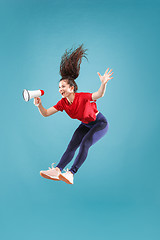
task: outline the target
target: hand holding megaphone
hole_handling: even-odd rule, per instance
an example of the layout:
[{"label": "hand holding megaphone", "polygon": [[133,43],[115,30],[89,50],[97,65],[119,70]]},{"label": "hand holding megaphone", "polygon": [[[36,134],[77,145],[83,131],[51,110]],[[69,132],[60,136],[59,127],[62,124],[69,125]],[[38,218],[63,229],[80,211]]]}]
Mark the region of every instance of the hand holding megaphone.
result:
[{"label": "hand holding megaphone", "polygon": [[35,97],[34,100],[34,105],[36,106],[40,106],[38,105],[42,102],[41,101],[40,97]]}]

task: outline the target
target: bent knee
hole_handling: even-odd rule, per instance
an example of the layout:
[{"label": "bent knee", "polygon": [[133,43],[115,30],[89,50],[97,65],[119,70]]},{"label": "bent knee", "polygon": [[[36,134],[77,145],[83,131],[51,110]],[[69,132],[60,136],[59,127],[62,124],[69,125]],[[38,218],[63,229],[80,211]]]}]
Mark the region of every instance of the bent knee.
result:
[{"label": "bent knee", "polygon": [[109,126],[107,121],[103,121],[99,123],[101,124],[99,125],[103,128],[101,129],[107,128],[107,130]]}]

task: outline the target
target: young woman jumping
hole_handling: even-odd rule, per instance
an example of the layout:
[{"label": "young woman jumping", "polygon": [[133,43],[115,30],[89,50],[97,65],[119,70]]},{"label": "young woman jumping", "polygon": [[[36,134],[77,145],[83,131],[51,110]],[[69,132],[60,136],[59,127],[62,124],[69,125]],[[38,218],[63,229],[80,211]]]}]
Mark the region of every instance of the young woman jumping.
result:
[{"label": "young woman jumping", "polygon": [[[109,72],[109,67],[103,76],[98,72],[101,83],[99,90],[93,93],[85,92],[77,92],[78,88],[75,80],[79,75],[80,69],[80,65],[83,57],[87,58],[86,53],[87,49],[83,49],[83,44],[75,50],[71,49],[65,52],[61,59],[60,68],[60,72],[61,78],[59,82],[59,91],[62,97],[62,98],[57,104],[50,108],[46,110],[42,105],[41,100],[38,96],[34,101],[43,117],[47,117],[59,111],[65,111],[71,118],[80,120],[81,122],[77,129],[75,131],[65,151],[56,167],[52,166],[49,170],[44,171],[40,171],[40,175],[45,178],[58,181],[61,180],[69,184],[73,184],[73,179],[74,175],[79,169],[84,162],[87,157],[88,152],[89,148],[99,140],[107,133],[108,127],[108,122],[101,112],[97,110],[96,100],[104,96],[105,91],[107,82],[112,79],[111,75],[113,74],[112,69]],[[69,162],[73,159],[75,152],[79,146],[79,152],[71,168],[64,173],[62,171]]]}]

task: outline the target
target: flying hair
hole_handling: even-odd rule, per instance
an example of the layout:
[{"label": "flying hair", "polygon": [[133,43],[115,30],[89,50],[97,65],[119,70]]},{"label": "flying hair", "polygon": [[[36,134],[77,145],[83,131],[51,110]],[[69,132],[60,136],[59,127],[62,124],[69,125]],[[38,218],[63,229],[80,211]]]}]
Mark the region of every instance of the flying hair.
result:
[{"label": "flying hair", "polygon": [[74,50],[73,48],[70,49],[65,51],[65,52],[61,58],[60,69],[60,74],[62,78],[60,81],[64,79],[71,79],[75,80],[79,75],[80,69],[80,65],[82,61],[82,57],[84,57],[88,60],[86,56],[86,51],[88,50],[83,48],[83,44],[81,44],[78,48]]}]

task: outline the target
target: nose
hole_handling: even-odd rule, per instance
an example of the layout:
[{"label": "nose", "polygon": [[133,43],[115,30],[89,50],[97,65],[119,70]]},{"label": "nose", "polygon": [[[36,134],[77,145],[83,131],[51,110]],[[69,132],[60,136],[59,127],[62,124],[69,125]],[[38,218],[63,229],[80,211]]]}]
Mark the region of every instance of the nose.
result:
[{"label": "nose", "polygon": [[59,90],[60,94],[62,94],[62,90],[60,88]]}]

